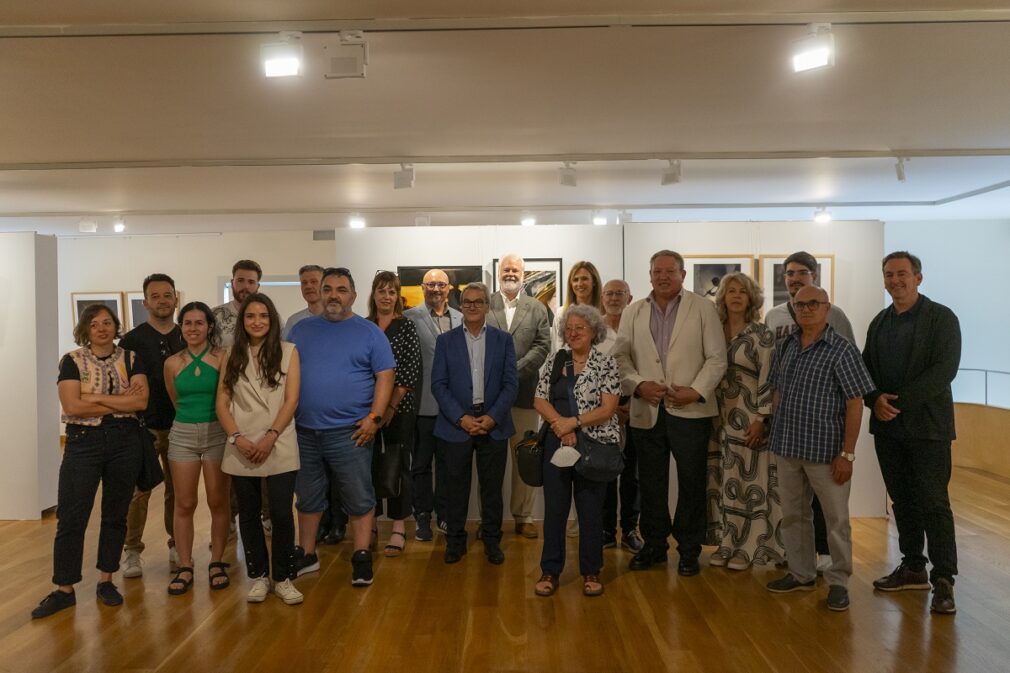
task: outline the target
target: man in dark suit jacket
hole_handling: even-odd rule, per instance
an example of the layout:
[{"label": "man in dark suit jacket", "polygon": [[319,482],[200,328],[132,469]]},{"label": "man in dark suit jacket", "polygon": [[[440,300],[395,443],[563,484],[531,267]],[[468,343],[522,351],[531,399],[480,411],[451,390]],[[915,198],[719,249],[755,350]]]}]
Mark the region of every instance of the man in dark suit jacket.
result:
[{"label": "man in dark suit jacket", "polygon": [[440,408],[434,431],[446,463],[447,533],[446,563],[457,563],[466,552],[467,536],[465,526],[470,494],[473,456],[476,452],[482,518],[481,535],[489,562],[498,565],[505,561],[500,545],[503,508],[502,489],[507,457],[508,440],[514,431],[510,413],[517,394],[516,359],[512,339],[508,333],[485,324],[490,301],[488,289],[483,283],[471,283],[464,288],[461,300],[463,325],[437,337],[430,388]]},{"label": "man in dark suit jacket", "polygon": [[[487,324],[511,334],[517,359],[518,381],[518,396],[511,412],[515,433],[512,438],[513,443],[521,440],[527,431],[536,431],[540,417],[533,408],[534,393],[539,377],[539,371],[550,350],[550,326],[546,306],[523,291],[524,261],[519,255],[509,254],[501,258],[498,271],[500,291],[491,297]],[[512,460],[510,509],[515,521],[516,533],[528,538],[536,538],[538,533],[532,518],[536,488],[526,485],[519,476],[516,464]]]},{"label": "man in dark suit jacket", "polygon": [[[903,562],[890,574],[873,582],[876,589],[884,591],[934,588],[931,611],[945,615],[956,611],[952,587],[957,570],[955,531],[947,488],[951,473],[951,441],[955,438],[954,413],[951,385],[959,367],[961,346],[960,326],[952,310],[917,292],[922,279],[920,259],[902,250],[888,255],[883,260],[884,284],[894,303],[877,315],[870,324],[863,357],[878,389],[864,399],[873,412],[869,424],[882,474],[892,502]],[[927,543],[932,570],[927,576],[923,544]]]}]

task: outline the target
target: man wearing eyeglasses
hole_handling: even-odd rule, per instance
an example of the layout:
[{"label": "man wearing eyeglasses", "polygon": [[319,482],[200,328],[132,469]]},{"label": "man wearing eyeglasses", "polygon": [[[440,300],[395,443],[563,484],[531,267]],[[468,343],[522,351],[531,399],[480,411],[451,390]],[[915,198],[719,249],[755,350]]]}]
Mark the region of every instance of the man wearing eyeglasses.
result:
[{"label": "man wearing eyeglasses", "polygon": [[485,323],[491,298],[484,283],[470,283],[463,290],[460,303],[463,315],[463,325],[437,337],[431,377],[431,390],[438,403],[439,412],[434,431],[446,461],[447,543],[444,559],[447,564],[459,562],[467,550],[466,518],[470,496],[473,457],[476,456],[481,512],[480,530],[486,556],[490,564],[499,565],[506,560],[501,548],[503,504],[502,489],[507,460],[508,440],[514,433],[511,411],[518,392],[518,378],[514,346],[510,334]]},{"label": "man wearing eyeglasses", "polygon": [[[144,413],[145,424],[154,437],[156,447],[164,469],[164,523],[168,538],[170,571],[175,572],[178,561],[173,534],[174,491],[167,459],[168,435],[175,417],[175,409],[165,387],[163,368],[166,359],[184,348],[180,327],[174,322],[178,299],[173,278],[165,274],[157,273],[146,277],[143,284],[144,299],[143,303],[148,312],[148,320],[125,334],[119,345],[138,354],[144,363],[150,363],[148,406]],[[141,577],[143,573],[140,557],[145,547],[142,539],[146,524],[150,492],[136,490],[130,504],[124,550],[123,576],[127,578]]]},{"label": "man wearing eyeglasses", "polygon": [[[422,278],[424,304],[405,310],[403,315],[413,322],[421,344],[423,374],[420,403],[416,424],[416,438],[411,466],[414,517],[416,521],[415,538],[420,541],[431,541],[433,536],[431,522],[433,511],[437,518],[437,530],[444,534],[446,510],[444,487],[444,460],[434,435],[434,429],[439,410],[438,404],[431,391],[431,376],[437,336],[462,325],[462,313],[450,307],[448,301],[450,286],[447,274],[442,269],[431,269]],[[434,490],[432,484],[434,462]]]},{"label": "man wearing eyeglasses", "polygon": [[856,347],[837,333],[826,321],[831,306],[826,291],[813,285],[798,290],[792,301],[799,330],[777,344],[768,383],[775,391],[770,446],[776,457],[783,517],[781,529],[790,573],[767,584],[767,590],[776,593],[814,590],[817,572],[810,501],[814,494],[819,498],[825,515],[831,564],[822,572],[829,585],[827,607],[836,611],[847,610],[849,605],[847,585],[852,572],[852,548],[848,504],[856,445],[862,416],[863,396],[873,392],[875,386]]},{"label": "man wearing eyeglasses", "polygon": [[[783,276],[790,298],[794,297],[801,288],[818,285],[818,263],[815,257],[804,251],[798,251],[788,256],[784,263]],[[777,343],[799,330],[791,300],[770,309],[765,317],[765,324],[774,333]],[[824,516],[819,500],[815,497],[812,503],[816,552],[820,557],[819,568],[822,572],[831,562]],[[853,329],[843,310],[832,304],[828,310],[827,321],[836,333],[855,345]]]},{"label": "man wearing eyeglasses", "polygon": [[[922,261],[905,250],[886,255],[882,264],[884,287],[892,299],[892,306],[880,312],[870,324],[863,357],[879,389],[865,398],[872,411],[870,426],[882,475],[892,500],[902,562],[892,573],[873,581],[874,589],[890,592],[933,588],[932,613],[951,614],[956,611],[953,588],[957,559],[954,522],[947,489],[951,473],[951,441],[955,438],[954,411],[951,384],[958,371],[961,352],[961,334],[958,319],[950,309],[929,299],[917,291],[922,279]],[[922,552],[928,543],[928,559]],[[927,575],[927,560],[933,564]]]},{"label": "man wearing eyeglasses", "polygon": [[[516,431],[511,441],[520,441],[527,431],[536,431],[539,417],[532,405],[540,367],[546,359],[550,348],[550,326],[546,307],[538,300],[522,291],[524,284],[524,259],[517,254],[507,254],[500,260],[498,272],[500,291],[492,296],[487,320],[488,324],[511,334],[516,356],[519,382],[518,396],[510,414]],[[532,517],[536,488],[528,485],[520,478],[515,460],[512,460],[510,509],[515,521],[515,530],[517,534],[530,539],[536,538],[538,534]]]}]

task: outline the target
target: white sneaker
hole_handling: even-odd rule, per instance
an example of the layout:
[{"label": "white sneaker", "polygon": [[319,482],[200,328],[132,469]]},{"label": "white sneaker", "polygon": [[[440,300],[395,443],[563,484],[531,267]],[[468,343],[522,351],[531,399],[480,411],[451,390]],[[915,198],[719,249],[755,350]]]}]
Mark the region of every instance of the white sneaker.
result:
[{"label": "white sneaker", "polygon": [[270,580],[267,576],[253,579],[253,583],[247,595],[247,601],[251,603],[258,603],[263,602],[270,591]]},{"label": "white sneaker", "polygon": [[143,572],[140,552],[133,550],[126,552],[124,561],[123,578],[138,578],[142,576]]},{"label": "white sneaker", "polygon": [[830,555],[818,555],[816,565],[816,571],[818,575],[823,575],[824,572],[831,567],[832,563],[832,559]]},{"label": "white sneaker", "polygon": [[174,574],[178,572],[179,562],[179,558],[178,553],[175,547],[170,547],[169,550],[168,560],[169,562],[169,571]]},{"label": "white sneaker", "polygon": [[274,593],[288,605],[297,605],[303,603],[303,595],[300,591],[296,589],[290,579],[287,579],[282,582],[278,583],[274,587]]}]

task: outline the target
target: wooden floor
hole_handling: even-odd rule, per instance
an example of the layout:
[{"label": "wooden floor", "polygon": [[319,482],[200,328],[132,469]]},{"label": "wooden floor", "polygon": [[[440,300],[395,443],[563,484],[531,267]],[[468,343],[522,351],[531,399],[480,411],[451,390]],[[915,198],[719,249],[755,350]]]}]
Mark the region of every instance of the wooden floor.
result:
[{"label": "wooden floor", "polygon": [[[778,572],[765,568],[740,573],[706,567],[699,577],[681,579],[673,564],[643,572],[627,571],[628,553],[606,550],[605,596],[584,599],[577,573],[574,541],[569,541],[569,562],[559,592],[550,600],[533,596],[541,543],[507,534],[502,543],[508,560],[502,567],[488,565],[478,545],[454,567],[442,563],[443,540],[423,544],[410,539],[405,555],[396,559],[375,558],[376,584],[364,590],[350,587],[350,544],[322,548],[322,572],[297,581],[306,598],[302,607],[288,607],[273,596],[258,606],[244,601],[248,582],[236,566],[232,589],[211,593],[202,569],[192,592],[181,598],[166,595],[168,575],[157,493],[152,498],[144,578],[117,581],[127,598],[124,607],[108,608],[93,600],[96,571],[86,570],[76,607],[44,620],[31,621],[29,612],[50,589],[53,522],[0,522],[0,575],[4,592],[0,612],[0,672],[225,671],[474,672],[756,671],[801,672],[1010,672],[1010,480],[959,467],[951,488],[957,524],[961,574],[956,585],[957,616],[932,617],[927,591],[874,596],[870,581],[891,570],[898,558],[894,527],[882,518],[853,521],[855,568],[850,587],[852,606],[847,613],[832,613],[824,607],[825,586],[816,592],[772,596],[762,586]],[[206,514],[199,520],[197,566],[206,567]],[[94,562],[97,521],[91,521],[85,566]]]}]

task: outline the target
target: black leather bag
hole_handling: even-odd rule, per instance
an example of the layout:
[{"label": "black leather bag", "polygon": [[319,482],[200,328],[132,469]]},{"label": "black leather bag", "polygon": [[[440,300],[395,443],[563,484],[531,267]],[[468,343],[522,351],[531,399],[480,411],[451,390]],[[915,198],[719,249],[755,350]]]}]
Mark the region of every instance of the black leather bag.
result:
[{"label": "black leather bag", "polygon": [[[519,475],[523,482],[532,487],[543,487],[543,462],[545,443],[549,426],[541,421],[541,426],[538,432],[527,431],[519,442],[515,443],[513,447],[513,456]],[[561,350],[556,353],[552,366],[550,379],[552,386],[560,377],[560,370],[564,367],[567,351]]]},{"label": "black leather bag", "polygon": [[578,438],[578,447],[581,457],[574,467],[579,474],[588,480],[600,482],[609,482],[618,478],[624,468],[624,456],[618,444],[603,443],[593,439],[580,430],[577,434]]},{"label": "black leather bag", "polygon": [[154,438],[141,418],[138,425],[142,457],[141,466],[136,485],[138,490],[145,492],[150,491],[164,481],[164,473],[154,443]]},{"label": "black leather bag", "polygon": [[401,490],[402,443],[385,441],[385,432],[378,433],[379,441],[374,445],[372,467],[372,476],[376,499],[399,498]]}]

